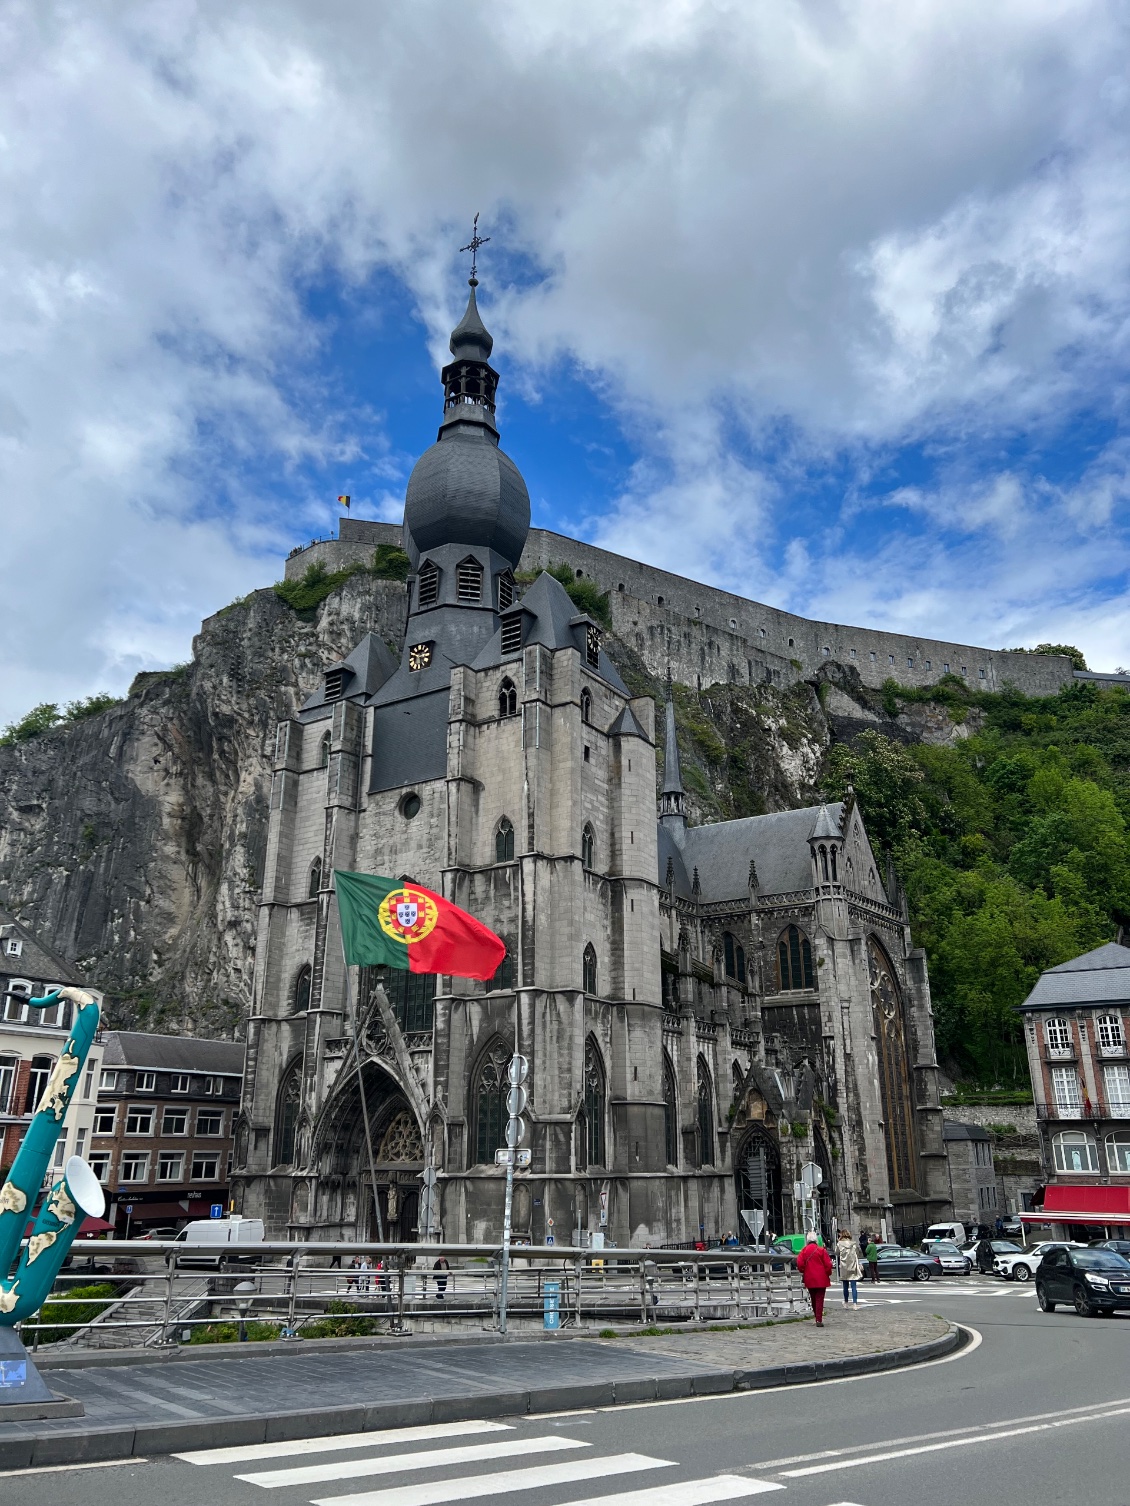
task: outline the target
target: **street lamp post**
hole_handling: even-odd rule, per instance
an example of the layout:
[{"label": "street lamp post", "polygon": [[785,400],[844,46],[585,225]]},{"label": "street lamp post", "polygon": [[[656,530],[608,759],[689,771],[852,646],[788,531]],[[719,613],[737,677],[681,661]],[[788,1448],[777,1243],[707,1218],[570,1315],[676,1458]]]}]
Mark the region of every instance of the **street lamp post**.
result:
[{"label": "street lamp post", "polygon": [[517,1053],[512,1057],[508,1070],[509,1087],[507,1097],[508,1120],[506,1131],[507,1152],[500,1291],[499,1329],[502,1334],[507,1333],[507,1307],[514,1171],[518,1145],[522,1137],[524,1126],[520,1116],[527,1102],[527,1094],[523,1086],[528,1074],[528,1060]]}]

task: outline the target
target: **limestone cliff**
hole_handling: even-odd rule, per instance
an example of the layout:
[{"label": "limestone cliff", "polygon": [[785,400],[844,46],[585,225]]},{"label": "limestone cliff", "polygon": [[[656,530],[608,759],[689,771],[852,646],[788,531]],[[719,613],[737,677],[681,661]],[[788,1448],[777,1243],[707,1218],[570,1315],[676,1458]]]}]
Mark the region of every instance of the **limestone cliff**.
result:
[{"label": "limestone cliff", "polygon": [[[170,672],[139,676],[126,700],[101,714],[0,750],[0,905],[12,911],[111,996],[112,1025],[223,1036],[237,1034],[249,999],[275,728],[313,689],[325,665],[344,655],[371,630],[400,650],[406,609],[405,586],[361,573],[342,582],[314,611],[298,615],[268,588],[208,618],[194,642],[191,662]],[[833,738],[867,725],[893,725],[875,692],[865,691],[852,672],[829,668],[832,680],[783,686],[719,684],[698,691],[676,684],[675,695],[690,813],[695,822],[724,819],[803,804],[818,796],[825,754]],[[645,663],[638,651],[612,639],[609,649],[634,693],[664,697],[663,665]]]}]

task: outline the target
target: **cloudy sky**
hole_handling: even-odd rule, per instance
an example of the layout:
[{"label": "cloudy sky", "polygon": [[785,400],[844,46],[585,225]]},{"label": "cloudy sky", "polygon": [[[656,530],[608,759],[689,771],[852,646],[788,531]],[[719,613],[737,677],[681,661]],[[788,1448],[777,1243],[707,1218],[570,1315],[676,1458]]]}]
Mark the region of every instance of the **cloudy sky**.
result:
[{"label": "cloudy sky", "polygon": [[1129,11],[1115,0],[559,0],[391,4],[379,0],[1,0],[0,18],[0,469],[5,579],[0,724],[37,702],[125,688],[136,671],[184,661],[201,616],[278,576],[291,546],[335,531],[338,492],[353,494],[356,516],[398,517],[412,460],[433,439],[441,395],[435,374],[466,290],[457,249],[482,211],[482,303],[504,380],[503,443],[527,476],[537,522],[806,614],[1006,647],[1049,639],[1079,643],[1097,668],[1130,663],[1127,366],[1130,310]]}]

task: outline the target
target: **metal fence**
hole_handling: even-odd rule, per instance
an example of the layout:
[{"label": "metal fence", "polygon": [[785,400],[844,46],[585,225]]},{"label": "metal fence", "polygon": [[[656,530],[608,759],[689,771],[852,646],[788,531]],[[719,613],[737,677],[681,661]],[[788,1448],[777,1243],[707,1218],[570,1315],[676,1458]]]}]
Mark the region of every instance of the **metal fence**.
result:
[{"label": "metal fence", "polygon": [[[76,1248],[82,1258],[61,1275],[43,1311],[19,1326],[28,1347],[101,1348],[158,1347],[223,1338],[263,1337],[283,1340],[368,1333],[439,1332],[468,1325],[491,1329],[499,1326],[501,1260],[499,1246],[272,1242],[218,1247],[147,1241],[104,1241]],[[512,1329],[697,1324],[784,1316],[805,1311],[806,1299],[790,1254],[739,1251],[609,1250],[512,1246],[507,1301],[508,1326]],[[114,1288],[100,1296],[82,1291],[94,1281]],[[441,1255],[449,1268],[434,1268]]]}]

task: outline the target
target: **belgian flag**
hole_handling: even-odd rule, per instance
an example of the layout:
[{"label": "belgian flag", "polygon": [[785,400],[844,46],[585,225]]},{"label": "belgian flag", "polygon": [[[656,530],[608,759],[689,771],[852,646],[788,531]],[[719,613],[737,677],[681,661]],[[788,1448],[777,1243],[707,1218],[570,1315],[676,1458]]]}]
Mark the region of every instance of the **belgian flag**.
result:
[{"label": "belgian flag", "polygon": [[495,975],[506,953],[505,944],[496,934],[464,910],[419,885],[390,878],[336,870],[335,879],[346,963],[365,966],[384,965],[416,973],[445,974],[488,981]]}]

